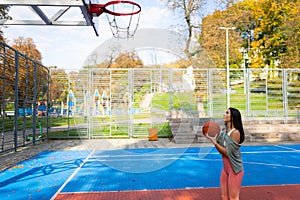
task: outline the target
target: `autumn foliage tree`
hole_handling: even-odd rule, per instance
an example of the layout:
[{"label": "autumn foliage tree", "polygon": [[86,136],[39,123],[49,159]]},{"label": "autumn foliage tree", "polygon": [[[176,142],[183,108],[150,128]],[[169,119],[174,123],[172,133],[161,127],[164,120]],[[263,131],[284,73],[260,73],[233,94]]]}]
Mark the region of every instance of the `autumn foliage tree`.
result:
[{"label": "autumn foliage tree", "polygon": [[39,62],[43,61],[42,60],[42,57],[40,52],[37,48],[32,38],[29,38],[19,37],[13,41],[12,47],[25,55],[29,58],[33,59]]},{"label": "autumn foliage tree", "polygon": [[128,52],[130,53],[124,53],[120,54],[116,57],[112,66],[110,67],[113,68],[139,68],[143,67],[143,63],[141,59],[138,56],[138,55],[133,52]]},{"label": "autumn foliage tree", "polygon": [[230,31],[229,37],[230,57],[230,66],[232,67],[241,65],[243,57],[242,53],[240,52],[241,48],[246,49],[249,60],[249,67],[255,68],[274,67],[279,63],[278,67],[286,68],[289,67],[298,67],[299,63],[299,22],[299,1],[279,0],[275,1],[269,0],[244,0],[244,1],[236,3],[224,10],[218,10],[203,19],[202,24],[202,30],[199,41],[202,46],[208,53],[210,57],[214,60],[218,67],[225,67],[225,37],[219,28],[221,26],[232,27],[236,27],[236,31]]},{"label": "autumn foliage tree", "polygon": [[[35,93],[40,98],[47,98],[48,82],[48,72],[47,68],[43,67],[39,61],[41,61],[41,55],[34,44],[32,39],[28,39],[18,38],[12,46],[13,48],[8,47],[3,50],[3,54],[5,54],[3,57],[3,65],[1,65],[0,72],[3,78],[1,83],[2,87],[2,91],[0,91],[1,95],[5,101],[18,101],[19,108],[25,108],[32,107],[31,103],[32,103],[35,97]],[[18,99],[15,98],[15,93],[18,93]],[[16,82],[18,85],[16,88]]]},{"label": "autumn foliage tree", "polygon": [[67,96],[69,91],[69,78],[67,73],[62,69],[55,69],[51,70],[51,88],[50,93],[51,91],[50,98],[51,96],[51,101],[53,100],[55,101],[51,103],[59,103],[67,100]]}]

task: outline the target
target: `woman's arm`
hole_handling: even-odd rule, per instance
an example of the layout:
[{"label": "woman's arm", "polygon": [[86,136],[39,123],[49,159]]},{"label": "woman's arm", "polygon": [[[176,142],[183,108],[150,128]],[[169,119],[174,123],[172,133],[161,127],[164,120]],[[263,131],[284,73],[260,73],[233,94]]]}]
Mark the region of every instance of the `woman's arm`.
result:
[{"label": "woman's arm", "polygon": [[227,155],[226,148],[217,143],[217,139],[216,141],[217,136],[213,137],[211,137],[206,134],[205,133],[206,138],[208,138],[212,143],[218,151],[219,153],[227,157]]},{"label": "woman's arm", "polygon": [[227,157],[227,153],[226,148],[217,143],[214,143],[214,145],[220,154],[221,154],[226,157]]}]

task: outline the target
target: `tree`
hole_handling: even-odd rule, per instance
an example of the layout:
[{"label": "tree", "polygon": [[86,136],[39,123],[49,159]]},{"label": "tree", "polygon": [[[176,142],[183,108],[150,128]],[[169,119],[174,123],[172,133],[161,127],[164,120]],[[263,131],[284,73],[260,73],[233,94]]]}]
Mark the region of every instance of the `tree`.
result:
[{"label": "tree", "polygon": [[18,38],[14,40],[12,47],[25,55],[30,58],[35,60],[39,62],[41,62],[42,58],[40,51],[37,48],[32,38],[30,38],[18,37]]},{"label": "tree", "polygon": [[119,55],[115,58],[115,62],[114,63],[111,67],[112,68],[141,68],[143,65],[143,63],[141,59],[133,52],[128,52],[130,53],[124,53]]},{"label": "tree", "polygon": [[220,30],[218,30],[218,26],[236,27],[236,31],[240,34],[229,34],[230,54],[230,65],[240,65],[242,58],[242,54],[238,51],[242,48],[246,49],[250,64],[249,66],[253,68],[276,67],[276,63],[280,63],[279,67],[294,67],[299,65],[299,24],[300,20],[299,13],[299,1],[281,0],[274,1],[272,0],[263,0],[259,1],[251,0],[246,0],[234,4],[222,11],[217,11],[203,19],[202,24],[202,30],[199,41],[202,46],[208,53],[218,66],[224,66],[225,61],[221,58],[225,58],[223,46],[224,40],[220,40]]},{"label": "tree", "polygon": [[184,17],[185,26],[187,30],[187,38],[185,47],[184,52],[186,55],[189,61],[192,61],[193,56],[198,53],[198,51],[194,49],[192,50],[191,48],[193,36],[193,32],[199,30],[200,27],[196,21],[197,16],[201,16],[201,14],[200,10],[202,9],[206,2],[205,0],[166,0],[167,5],[172,11],[176,11]]},{"label": "tree", "polygon": [[252,17],[255,22],[254,36],[254,40],[252,43],[252,47],[255,52],[252,52],[252,56],[257,59],[253,59],[253,65],[258,65],[258,67],[272,66],[275,61],[279,61],[280,57],[284,56],[287,52],[287,48],[286,43],[287,39],[286,34],[286,28],[283,27],[285,21],[288,17],[290,15],[292,2],[288,0],[279,0],[275,1],[267,0],[258,2],[255,7],[252,8],[253,12]]},{"label": "tree", "polygon": [[[0,20],[3,19],[10,19],[12,18],[8,15],[9,7],[7,6],[0,6]],[[0,41],[4,41],[3,32],[2,30],[3,26],[1,26],[0,29]]]},{"label": "tree", "polygon": [[[185,48],[184,52],[191,64],[196,63],[193,61],[193,57],[201,52],[202,52],[203,49],[198,47],[198,48],[192,43],[193,39],[198,40],[197,36],[201,30],[201,26],[199,25],[199,21],[201,21],[201,18],[204,17],[205,9],[208,2],[212,2],[213,1],[201,0],[165,0],[167,5],[169,9],[175,12],[178,12],[184,19],[185,24],[184,25],[184,29],[187,35]],[[213,0],[214,3],[227,7],[232,4],[233,4],[234,0]]]},{"label": "tree", "polygon": [[[33,94],[32,92],[25,92],[27,91],[27,87],[33,88],[34,80],[33,76],[34,72],[34,67],[33,61],[26,59],[28,58],[36,61],[37,62],[41,63],[41,54],[37,49],[35,43],[34,43],[32,38],[27,38],[19,37],[13,41],[12,47],[20,53],[24,54],[23,55],[18,57],[19,75],[19,98],[22,99],[33,98]],[[44,67],[40,66],[40,67],[37,66],[38,79],[37,80],[37,94],[44,97],[48,88],[45,82],[47,79],[47,71]],[[32,96],[29,96],[29,94],[32,95]]]},{"label": "tree", "polygon": [[297,1],[291,4],[290,5],[290,10],[289,15],[285,15],[284,23],[283,24],[282,29],[285,30],[285,34],[286,38],[285,42],[286,50],[286,54],[282,55],[279,59],[280,59],[281,66],[282,65],[287,68],[299,68],[300,58],[300,1]]},{"label": "tree", "polygon": [[[214,12],[214,13],[203,18],[201,26],[202,26],[202,31],[199,37],[199,42],[209,58],[213,61],[215,66],[221,68],[225,68],[226,58],[226,31],[219,28],[222,27],[236,27],[236,22],[240,21],[244,21],[244,15],[239,15],[241,12],[238,5],[237,7],[230,7],[223,11],[218,10]],[[239,50],[240,50],[242,41],[240,35],[237,30],[229,30],[228,35],[229,52],[230,67],[236,66],[243,60],[242,55]]]},{"label": "tree", "polygon": [[68,94],[69,90],[69,78],[67,73],[62,69],[53,69],[51,72],[51,91],[50,89],[51,95],[50,93],[52,103],[56,103],[65,102],[67,99]]},{"label": "tree", "polygon": [[166,64],[167,67],[172,68],[179,68],[177,69],[181,68],[185,68],[184,69],[190,66],[190,62],[184,59],[178,59],[180,60],[176,60],[175,62],[168,64]]},{"label": "tree", "polygon": [[248,41],[249,45],[249,54],[251,61],[251,67],[258,68],[262,68],[266,66],[273,67],[277,67],[275,63],[280,63],[279,67],[284,68],[294,66],[291,62],[298,59],[291,59],[300,52],[296,46],[299,46],[299,33],[297,33],[299,29],[299,1],[281,0],[267,0],[255,1],[247,0],[242,3],[244,7],[245,7],[250,11],[248,15],[248,27],[237,22],[237,26],[241,33],[253,31]]}]

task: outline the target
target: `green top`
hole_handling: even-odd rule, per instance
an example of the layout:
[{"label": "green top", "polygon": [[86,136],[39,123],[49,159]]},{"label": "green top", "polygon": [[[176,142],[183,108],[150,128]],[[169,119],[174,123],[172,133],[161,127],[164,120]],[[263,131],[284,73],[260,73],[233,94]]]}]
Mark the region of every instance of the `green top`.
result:
[{"label": "green top", "polygon": [[227,155],[229,159],[233,169],[235,173],[236,174],[242,171],[243,169],[242,156],[240,151],[240,147],[241,145],[239,144],[231,138],[230,137],[225,131],[221,131],[221,132],[217,139],[218,144],[226,148]]}]

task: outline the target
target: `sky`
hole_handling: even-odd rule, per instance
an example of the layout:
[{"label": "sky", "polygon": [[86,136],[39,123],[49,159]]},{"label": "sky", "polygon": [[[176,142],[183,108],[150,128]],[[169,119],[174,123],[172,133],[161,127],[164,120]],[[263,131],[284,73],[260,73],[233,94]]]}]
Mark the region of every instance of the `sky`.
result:
[{"label": "sky", "polygon": [[[32,38],[42,55],[42,64],[46,66],[57,66],[58,68],[71,69],[80,69],[88,56],[93,50],[107,40],[113,37],[107,19],[106,14],[102,14],[98,19],[99,36],[97,37],[92,27],[88,26],[36,26],[20,25],[8,26],[3,29],[4,37],[10,41],[9,44],[20,36],[27,38]],[[141,5],[142,9],[140,16],[138,29],[151,28],[164,28],[168,29],[172,27],[174,28],[178,23],[179,17],[169,10],[163,2],[162,0],[134,0]],[[10,9],[9,15],[16,19],[39,19],[28,7],[15,6]],[[63,16],[67,19],[83,20],[83,16],[79,8],[72,8]],[[43,7],[43,11],[47,11],[48,16],[57,11],[57,7],[53,9]],[[133,22],[132,25],[136,25]]]}]

